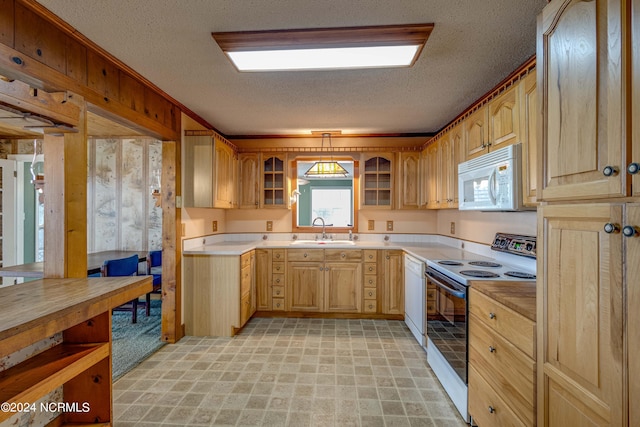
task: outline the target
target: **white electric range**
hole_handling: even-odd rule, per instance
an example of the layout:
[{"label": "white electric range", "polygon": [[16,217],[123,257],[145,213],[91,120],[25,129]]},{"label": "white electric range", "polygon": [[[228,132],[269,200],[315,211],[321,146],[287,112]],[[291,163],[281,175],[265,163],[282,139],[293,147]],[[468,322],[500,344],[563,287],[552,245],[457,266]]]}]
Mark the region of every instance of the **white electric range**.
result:
[{"label": "white electric range", "polygon": [[467,406],[468,396],[467,380],[468,376],[468,306],[467,289],[470,281],[535,281],[536,237],[498,233],[494,239],[491,249],[497,251],[495,259],[478,256],[478,259],[466,259],[428,260],[425,274],[427,285],[426,314],[427,360],[442,385],[465,421],[470,422]]}]

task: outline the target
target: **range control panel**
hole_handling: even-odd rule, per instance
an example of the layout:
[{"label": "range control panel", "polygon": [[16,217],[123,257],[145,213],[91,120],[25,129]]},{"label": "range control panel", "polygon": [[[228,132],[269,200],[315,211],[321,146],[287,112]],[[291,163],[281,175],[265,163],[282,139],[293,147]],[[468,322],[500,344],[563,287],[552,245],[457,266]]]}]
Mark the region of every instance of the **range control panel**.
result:
[{"label": "range control panel", "polygon": [[500,251],[532,258],[536,258],[536,237],[503,233],[497,233],[491,246],[492,250]]}]

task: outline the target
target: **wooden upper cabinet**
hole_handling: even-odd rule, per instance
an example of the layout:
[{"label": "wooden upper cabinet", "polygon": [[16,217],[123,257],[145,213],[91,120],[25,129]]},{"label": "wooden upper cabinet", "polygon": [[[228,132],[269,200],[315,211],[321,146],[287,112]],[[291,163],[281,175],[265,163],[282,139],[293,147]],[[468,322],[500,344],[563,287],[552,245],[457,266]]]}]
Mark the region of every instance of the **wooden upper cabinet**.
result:
[{"label": "wooden upper cabinet", "polygon": [[435,209],[439,208],[440,199],[438,182],[439,178],[440,168],[438,154],[438,147],[440,140],[427,146],[426,151],[426,181],[427,190],[426,194],[427,198],[427,203],[426,205],[428,209]]},{"label": "wooden upper cabinet", "polygon": [[578,1],[574,0],[553,0],[544,8],[538,25],[537,68],[541,115],[541,158],[542,166],[538,189],[540,201],[573,200],[626,196],[629,192],[625,171],[627,158],[623,114],[624,101],[622,75],[625,64],[622,56],[623,28],[623,0]]},{"label": "wooden upper cabinet", "polygon": [[233,149],[217,136],[215,138],[209,135],[189,135],[184,137],[184,160],[183,205],[187,207],[230,208],[234,206],[235,194],[236,157]]},{"label": "wooden upper cabinet", "polygon": [[392,178],[393,174],[392,163],[392,155],[379,155],[371,156],[369,155],[364,157],[364,172],[362,175],[363,183],[362,206],[369,207],[380,207],[391,208],[392,194]]},{"label": "wooden upper cabinet", "polygon": [[183,172],[184,170],[183,193],[183,206],[188,207],[213,207],[213,174],[212,170],[213,148],[211,136],[185,136],[184,141]]},{"label": "wooden upper cabinet", "polygon": [[259,208],[260,188],[260,155],[257,153],[243,153],[239,155],[239,178],[238,183],[239,187],[238,191],[239,197],[239,208]]},{"label": "wooden upper cabinet", "polygon": [[[632,103],[631,110],[637,119],[640,110],[640,0],[633,0],[632,4],[631,25],[631,34],[632,42],[630,43],[632,51],[632,60],[631,91]],[[640,169],[640,124],[636,118],[632,123],[632,152],[630,158],[627,162],[628,173]],[[632,173],[632,182],[633,196],[640,197],[640,171]]]},{"label": "wooden upper cabinet", "polygon": [[489,148],[488,144],[489,140],[489,128],[488,123],[489,119],[488,114],[488,107],[485,105],[468,116],[462,123],[466,150],[466,158],[470,159],[478,156],[487,153]]},{"label": "wooden upper cabinet", "polygon": [[[538,262],[546,267],[539,272],[537,289],[538,355],[538,425],[551,427],[578,426],[625,426],[624,404],[623,333],[624,329],[622,233],[605,233],[604,224],[621,224],[623,207],[619,204],[549,205],[538,208],[539,234],[545,239],[538,247]],[[631,377],[631,382],[638,378]]]},{"label": "wooden upper cabinet", "polygon": [[419,171],[420,182],[419,189],[419,206],[422,208],[426,208],[428,203],[429,180],[428,175],[429,171],[428,164],[428,151],[426,147],[420,152]]},{"label": "wooden upper cabinet", "polygon": [[503,147],[520,142],[520,121],[518,87],[515,83],[491,101],[488,106],[489,114],[489,152]]},{"label": "wooden upper cabinet", "polygon": [[264,155],[262,159],[261,180],[262,178],[262,207],[271,208],[283,208],[287,207],[286,199],[288,198],[287,185],[286,155],[278,155],[270,156]]},{"label": "wooden upper cabinet", "polygon": [[537,137],[538,115],[539,114],[538,105],[536,73],[535,69],[522,79],[519,84],[520,98],[520,130],[522,137],[522,170],[523,202],[525,206],[537,206],[537,152],[538,148]]},{"label": "wooden upper cabinet", "polygon": [[234,165],[235,159],[235,154],[232,148],[220,139],[214,138],[214,208],[232,208],[235,198],[234,184],[235,180],[235,169]]},{"label": "wooden upper cabinet", "polygon": [[401,152],[399,155],[399,164],[398,189],[398,209],[417,209],[419,206],[419,192],[420,152]]},{"label": "wooden upper cabinet", "polygon": [[463,125],[457,125],[451,129],[450,136],[452,155],[452,159],[451,168],[449,172],[450,176],[450,190],[449,194],[452,195],[453,203],[450,203],[448,207],[453,208],[457,208],[459,203],[458,182],[458,165],[467,160],[464,142]]}]

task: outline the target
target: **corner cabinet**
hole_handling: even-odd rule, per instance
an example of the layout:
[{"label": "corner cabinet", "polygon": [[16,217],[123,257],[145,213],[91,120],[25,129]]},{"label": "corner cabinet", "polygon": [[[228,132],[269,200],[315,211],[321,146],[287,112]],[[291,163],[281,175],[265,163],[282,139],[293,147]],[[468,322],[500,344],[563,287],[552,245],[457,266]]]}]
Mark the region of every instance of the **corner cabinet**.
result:
[{"label": "corner cabinet", "polygon": [[366,155],[363,159],[364,169],[362,176],[362,192],[361,203],[362,207],[377,207],[390,209],[392,207],[393,185],[392,155]]},{"label": "corner cabinet", "polygon": [[237,174],[236,155],[232,147],[217,135],[212,135],[210,131],[185,131],[183,154],[184,158],[183,206],[188,207],[223,208],[232,208],[237,204],[236,199],[235,183]]}]

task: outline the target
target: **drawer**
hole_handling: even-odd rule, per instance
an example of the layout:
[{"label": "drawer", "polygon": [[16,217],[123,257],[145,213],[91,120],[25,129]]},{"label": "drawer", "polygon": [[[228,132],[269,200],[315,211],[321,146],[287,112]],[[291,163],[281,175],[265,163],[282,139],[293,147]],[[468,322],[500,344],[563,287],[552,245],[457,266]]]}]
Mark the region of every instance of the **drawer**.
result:
[{"label": "drawer", "polygon": [[468,383],[469,401],[468,406],[470,414],[478,427],[525,427],[526,425],[522,423],[509,407],[495,392],[486,382],[475,369],[469,366],[469,379]]},{"label": "drawer", "polygon": [[301,250],[295,249],[297,250],[288,250],[287,257],[288,261],[308,261],[313,262],[324,261],[324,250],[320,249],[299,249]]},{"label": "drawer", "polygon": [[249,252],[242,254],[240,259],[241,261],[241,268],[249,267],[251,264],[251,260],[253,256],[254,252],[252,251],[250,252]]},{"label": "drawer", "polygon": [[362,254],[362,250],[346,249],[325,249],[325,261],[361,261],[363,257]]},{"label": "drawer", "polygon": [[490,328],[501,335],[521,350],[531,358],[535,360],[535,334],[536,330],[534,322],[507,307],[488,297],[476,291],[471,288],[469,299],[469,312],[475,315],[485,324]]},{"label": "drawer", "polygon": [[274,299],[277,298],[284,298],[284,286],[273,286],[272,289],[272,295]]},{"label": "drawer", "polygon": [[285,272],[285,263],[283,262],[273,262],[272,265],[272,272],[275,273],[280,273],[284,274]]},{"label": "drawer", "polygon": [[249,292],[251,285],[251,280],[252,278],[250,265],[241,269],[241,289],[240,294],[243,295],[248,292]]},{"label": "drawer", "polygon": [[483,378],[499,396],[526,425],[533,426],[535,422],[534,408],[535,398],[535,365],[534,361],[513,345],[507,341],[501,336],[490,329],[474,315],[470,315],[469,324],[469,364],[482,374]]},{"label": "drawer", "polygon": [[283,274],[273,274],[272,277],[272,286],[284,286],[285,282],[285,275]]},{"label": "drawer", "polygon": [[377,265],[378,264],[374,263],[365,262],[364,266],[364,274],[367,275],[371,274],[372,275],[376,275],[377,273]]},{"label": "drawer", "polygon": [[431,315],[435,315],[436,313],[436,290],[432,288],[428,288],[426,292],[426,308],[427,314]]},{"label": "drawer", "polygon": [[365,299],[369,299],[376,300],[377,298],[377,289],[375,288],[365,288],[364,291],[364,297]]},{"label": "drawer", "polygon": [[285,309],[284,298],[272,298],[272,311],[284,311]]},{"label": "drawer", "polygon": [[377,301],[375,300],[371,300],[365,299],[363,307],[363,312],[366,313],[376,313],[377,311]]},{"label": "drawer", "polygon": [[278,261],[285,261],[285,249],[273,249],[272,254],[272,260],[273,262]]},{"label": "drawer", "polygon": [[364,252],[364,258],[365,262],[377,262],[377,250],[367,249],[366,249],[362,252]]},{"label": "drawer", "polygon": [[367,288],[371,287],[376,289],[377,285],[377,277],[378,276],[374,275],[365,274],[364,277],[364,286]]}]

